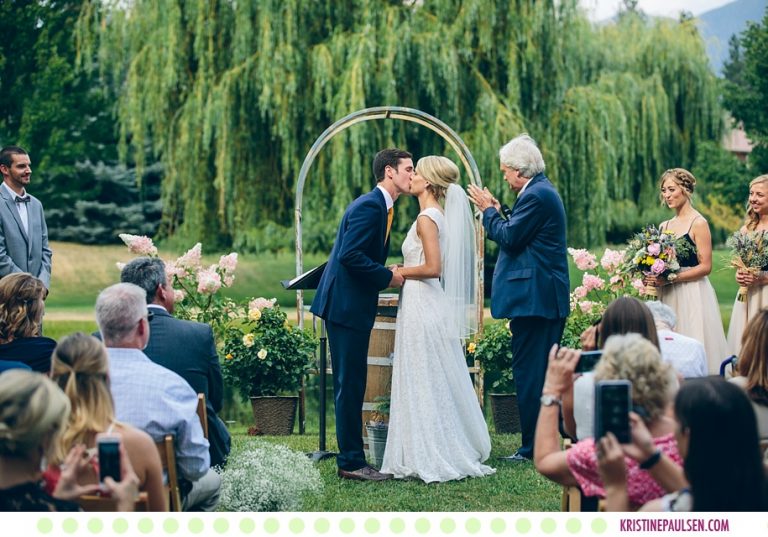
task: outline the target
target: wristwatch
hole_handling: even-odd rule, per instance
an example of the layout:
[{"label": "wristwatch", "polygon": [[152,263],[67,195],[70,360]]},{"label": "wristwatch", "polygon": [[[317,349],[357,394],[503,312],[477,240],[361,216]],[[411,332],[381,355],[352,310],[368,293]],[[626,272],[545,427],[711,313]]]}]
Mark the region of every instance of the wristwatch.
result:
[{"label": "wristwatch", "polygon": [[562,401],[559,397],[549,394],[541,394],[540,401],[543,406],[551,406],[555,405],[562,406]]}]

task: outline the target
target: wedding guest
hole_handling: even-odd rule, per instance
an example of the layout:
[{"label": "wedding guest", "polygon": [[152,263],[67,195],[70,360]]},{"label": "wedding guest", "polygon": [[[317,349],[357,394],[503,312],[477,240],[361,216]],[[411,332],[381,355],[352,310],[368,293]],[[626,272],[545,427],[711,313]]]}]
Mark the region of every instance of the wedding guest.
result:
[{"label": "wedding guest", "polygon": [[48,293],[42,281],[27,273],[16,272],[8,275],[0,279],[0,360],[19,362],[27,365],[34,371],[49,374],[51,367],[51,355],[56,345],[56,340],[39,335],[44,311],[44,300]]},{"label": "wedding guest", "polygon": [[218,503],[221,481],[220,475],[210,468],[209,443],[204,437],[202,427],[197,414],[197,395],[187,382],[177,374],[151,361],[142,351],[149,339],[149,323],[145,291],[132,283],[119,283],[102,290],[96,301],[96,320],[108,352],[110,386],[117,419],[147,432],[158,443],[169,433],[175,436],[176,458],[182,485],[184,511],[196,510],[213,511]]},{"label": "wedding guest", "polygon": [[[58,442],[58,452],[45,476],[50,491],[54,488],[60,474],[59,466],[72,447],[82,444],[95,454],[97,433],[119,433],[134,470],[138,477],[140,490],[147,492],[149,511],[167,511],[161,461],[153,440],[148,434],[130,425],[117,421],[108,382],[109,365],[106,349],[100,341],[90,335],[75,333],[61,340],[53,353],[52,377],[68,397],[71,405],[71,411],[68,423]],[[79,483],[98,483],[99,476],[96,467],[89,467],[87,473]]]},{"label": "wedding guest", "polygon": [[[583,333],[581,339],[583,351],[601,349],[610,336],[631,333],[638,333],[659,348],[659,342],[653,318],[647,307],[640,301],[632,297],[620,297],[612,302],[606,309],[600,322]],[[563,397],[563,420],[566,433],[573,438],[581,440],[593,436],[594,408],[594,371],[588,371],[576,378],[571,389],[567,390]]]},{"label": "wedding guest", "polygon": [[[72,448],[65,460],[65,467],[52,495],[45,492],[41,479],[41,466],[54,455],[58,439],[69,417],[70,405],[66,396],[48,377],[32,372],[19,369],[5,372],[0,377],[0,511],[79,511],[79,505],[73,501],[82,495],[95,493],[99,488],[99,484],[79,485],[79,478],[91,463],[85,456],[85,446],[79,445]],[[121,511],[132,511],[138,490],[138,479],[133,471],[125,451],[121,448],[121,481],[116,483],[110,476],[105,479],[104,486],[117,501],[117,508]]]},{"label": "wedding guest", "polygon": [[677,317],[677,332],[703,342],[706,351],[709,373],[717,374],[721,363],[728,353],[719,306],[715,292],[707,277],[712,269],[712,245],[710,229],[706,220],[693,206],[691,200],[696,183],[695,177],[687,170],[680,168],[665,170],[660,179],[660,200],[676,213],[674,217],[660,224],[660,230],[673,233],[681,247],[677,257],[681,269],[673,280],[662,277],[646,276],[645,283],[659,287],[660,300],[672,308]]},{"label": "wedding guest", "polygon": [[[680,390],[674,402],[677,445],[683,460],[684,475],[690,485],[641,506],[640,511],[660,511],[683,512],[695,511],[716,512],[766,511],[765,472],[760,451],[754,413],[748,400],[739,389],[719,377],[708,377],[687,381]],[[606,435],[598,445],[598,463],[607,494],[606,507],[608,511],[628,511],[631,505],[628,483],[633,486],[626,469],[627,455],[633,460],[646,460],[661,459],[648,430],[638,419],[633,425],[633,444],[620,445],[612,434]]]},{"label": "wedding guest", "polygon": [[[738,284],[748,288],[746,300],[742,302],[737,299],[734,304],[728,331],[728,345],[731,354],[740,355],[742,336],[747,324],[753,315],[762,309],[768,307],[768,265],[762,267],[761,272],[755,273],[739,269],[735,276]],[[743,234],[754,232],[768,232],[768,173],[751,180],[749,187],[749,203],[745,225],[739,230]]]},{"label": "wedding guest", "polygon": [[[670,365],[662,362],[657,346],[638,334],[614,335],[607,340],[595,371],[595,381],[625,379],[632,383],[632,406],[643,410],[642,420],[650,431],[653,444],[673,462],[679,465],[681,460],[675,439],[675,423],[667,414],[673,377]],[[589,438],[579,441],[567,450],[561,450],[558,428],[559,407],[563,394],[572,383],[574,370],[582,352],[553,346],[550,352],[547,372],[541,399],[541,409],[537,426],[534,457],[536,468],[542,475],[559,484],[567,486],[579,486],[585,497],[605,497],[606,493],[597,468],[594,438]],[[632,505],[639,506],[679,488],[682,482],[682,472],[669,474],[666,462],[661,473],[655,468],[652,460],[641,466],[631,458],[627,463],[630,484],[629,500]]]},{"label": "wedding guest", "polygon": [[752,402],[757,419],[759,435],[763,439],[768,439],[768,309],[763,309],[753,316],[743,336],[741,352],[737,365],[738,375],[729,380],[744,390]]},{"label": "wedding guest", "polygon": [[151,312],[149,341],[143,352],[154,362],[176,373],[189,383],[195,393],[204,393],[207,408],[208,436],[211,466],[224,466],[231,448],[231,438],[226,426],[216,413],[222,411],[224,387],[218,355],[211,326],[203,323],[173,318],[175,299],[171,278],[167,275],[164,262],[157,258],[141,257],[133,260],[124,266],[121,272],[121,282],[136,284],[145,291],[149,311]]},{"label": "wedding guest", "polygon": [[667,362],[684,378],[702,377],[707,375],[707,367],[706,354],[702,343],[694,339],[675,332],[676,316],[673,310],[668,306],[659,301],[649,301],[644,304],[651,312],[656,326],[662,359]]}]

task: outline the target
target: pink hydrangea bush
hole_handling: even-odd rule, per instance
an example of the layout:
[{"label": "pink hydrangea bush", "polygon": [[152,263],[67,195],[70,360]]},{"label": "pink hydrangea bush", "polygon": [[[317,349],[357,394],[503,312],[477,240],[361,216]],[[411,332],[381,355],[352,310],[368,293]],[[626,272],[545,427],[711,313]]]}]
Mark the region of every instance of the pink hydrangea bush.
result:
[{"label": "pink hydrangea bush", "polygon": [[639,289],[643,288],[642,281],[630,278],[623,270],[626,251],[606,248],[600,258],[586,249],[568,248],[569,252],[577,269],[582,272],[580,285],[574,288],[570,296],[570,306],[571,312],[567,320],[561,344],[573,348],[581,348],[580,335],[587,328],[599,320],[608,304],[620,296],[639,296]]}]

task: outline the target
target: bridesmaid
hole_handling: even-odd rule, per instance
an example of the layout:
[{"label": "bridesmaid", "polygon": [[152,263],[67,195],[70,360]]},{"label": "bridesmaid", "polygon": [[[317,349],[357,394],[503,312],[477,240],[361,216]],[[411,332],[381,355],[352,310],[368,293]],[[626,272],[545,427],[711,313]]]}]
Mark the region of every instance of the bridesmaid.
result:
[{"label": "bridesmaid", "polygon": [[677,257],[681,268],[674,281],[668,281],[664,278],[648,277],[646,281],[659,287],[660,300],[674,310],[677,316],[677,332],[703,342],[707,354],[708,372],[717,375],[720,363],[729,355],[716,294],[707,277],[712,268],[712,245],[710,229],[706,220],[690,203],[696,182],[695,178],[687,169],[675,168],[663,172],[660,182],[660,200],[675,211],[675,217],[660,224],[661,230],[671,231],[678,238],[688,242],[693,252]]},{"label": "bridesmaid", "polygon": [[[768,307],[768,266],[764,266],[761,273],[757,275],[737,269],[736,278],[738,285],[748,287],[747,300],[743,302],[735,301],[728,332],[728,344],[730,352],[737,355],[740,353],[743,332],[750,319],[761,309]],[[756,231],[768,231],[768,174],[764,174],[751,181],[749,187],[749,195],[747,215],[745,224],[740,230],[741,234]]]}]

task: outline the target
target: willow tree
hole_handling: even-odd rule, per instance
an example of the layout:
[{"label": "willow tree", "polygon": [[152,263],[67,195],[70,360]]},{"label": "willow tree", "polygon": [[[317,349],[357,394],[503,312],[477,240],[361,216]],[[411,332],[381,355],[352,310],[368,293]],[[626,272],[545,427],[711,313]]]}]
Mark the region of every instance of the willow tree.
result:
[{"label": "willow tree", "polygon": [[[576,8],[576,0],[435,0],[413,1],[354,0],[303,2],[296,0],[111,0],[87,0],[76,29],[84,67],[98,63],[105,82],[115,89],[123,157],[134,159],[140,167],[159,158],[167,165],[163,189],[165,234],[180,233],[208,242],[254,248],[270,228],[287,244],[292,217],[293,189],[303,157],[316,137],[335,120],[355,110],[380,104],[415,107],[441,118],[461,134],[475,156],[487,184],[498,193],[504,185],[498,172],[497,149],[505,140],[526,129],[542,142],[552,177],[566,194],[566,209],[582,216],[570,218],[572,239],[585,244],[603,242],[610,219],[608,202],[639,193],[659,167],[684,164],[698,138],[711,136],[710,104],[705,113],[696,112],[712,81],[697,71],[704,53],[697,36],[688,31],[682,39],[666,39],[665,57],[653,58],[653,40],[665,30],[636,24],[613,30],[594,29]],[[306,192],[306,245],[326,249],[343,208],[353,197],[372,186],[371,157],[381,146],[402,145],[418,155],[449,152],[442,139],[414,125],[388,121],[360,124],[335,137],[316,162]],[[598,211],[586,211],[583,196],[595,188],[606,207]],[[637,86],[651,90],[652,112],[634,110],[645,102]],[[396,227],[401,233],[412,215],[400,210]],[[631,96],[617,96],[611,84],[632,89]],[[593,159],[601,163],[592,173],[579,173]],[[617,59],[610,56],[615,48],[632,48]],[[632,41],[624,47],[621,32],[632,31]],[[678,58],[672,66],[664,66],[667,57]],[[587,124],[599,115],[599,127]]]}]

